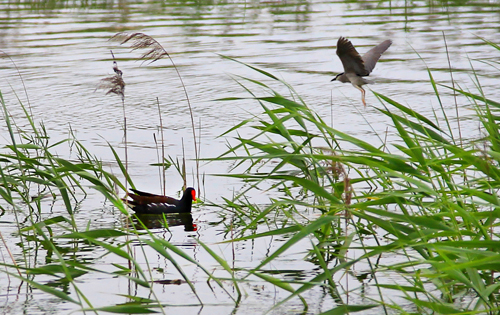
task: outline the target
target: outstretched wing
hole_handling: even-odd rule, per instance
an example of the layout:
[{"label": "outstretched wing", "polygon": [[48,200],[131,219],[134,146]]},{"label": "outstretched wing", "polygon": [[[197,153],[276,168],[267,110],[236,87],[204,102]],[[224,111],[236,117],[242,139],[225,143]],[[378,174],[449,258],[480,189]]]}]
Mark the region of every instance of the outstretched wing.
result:
[{"label": "outstretched wing", "polygon": [[343,65],[345,73],[354,73],[360,76],[366,76],[371,72],[366,69],[363,60],[350,41],[343,37],[340,37],[337,44],[337,50],[336,52],[340,59]]},{"label": "outstretched wing", "polygon": [[367,75],[373,71],[377,62],[383,53],[391,46],[392,42],[391,40],[387,40],[371,49],[366,53],[363,55],[362,59],[364,63],[365,68],[368,73]]}]

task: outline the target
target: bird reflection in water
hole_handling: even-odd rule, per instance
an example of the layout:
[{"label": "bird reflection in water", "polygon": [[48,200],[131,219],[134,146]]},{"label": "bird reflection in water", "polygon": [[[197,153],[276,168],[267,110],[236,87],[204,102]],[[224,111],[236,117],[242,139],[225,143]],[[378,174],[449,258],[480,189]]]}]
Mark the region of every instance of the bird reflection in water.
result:
[{"label": "bird reflection in water", "polygon": [[192,232],[197,231],[197,225],[193,223],[193,218],[191,213],[173,213],[171,214],[136,214],[132,216],[132,220],[131,224],[138,230],[144,230],[146,226],[146,228],[150,229],[165,228],[170,227],[179,226],[183,225],[186,232]]}]

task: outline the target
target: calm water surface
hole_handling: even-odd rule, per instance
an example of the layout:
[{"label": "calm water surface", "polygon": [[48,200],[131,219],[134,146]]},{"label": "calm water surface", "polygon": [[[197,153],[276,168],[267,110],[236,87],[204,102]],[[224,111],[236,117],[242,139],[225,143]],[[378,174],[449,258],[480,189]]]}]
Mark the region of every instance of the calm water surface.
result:
[{"label": "calm water surface", "polygon": [[[449,61],[455,70],[453,78],[465,88],[475,89],[469,70],[473,67],[488,98],[499,99],[498,70],[486,63],[498,61],[499,52],[483,43],[481,38],[498,43],[500,39],[500,5],[498,1],[477,1],[467,5],[446,5],[431,1],[312,1],[190,2],[122,1],[118,2],[36,1],[0,1],[0,8],[0,89],[12,116],[20,126],[27,126],[17,98],[30,107],[36,121],[44,123],[54,141],[67,137],[70,126],[89,149],[116,170],[107,142],[117,148],[123,148],[123,114],[120,99],[96,89],[101,79],[112,74],[112,49],[127,83],[125,100],[128,129],[130,171],[137,188],[160,193],[157,169],[148,165],[157,161],[153,134],[158,134],[159,122],[157,100],[160,104],[166,139],[167,154],[181,158],[184,145],[187,158],[194,158],[189,112],[180,82],[168,59],[147,65],[135,60],[141,54],[107,40],[117,32],[144,32],[158,40],[170,54],[183,78],[193,107],[195,121],[201,131],[201,157],[215,157],[225,150],[228,139],[215,137],[239,122],[261,112],[260,106],[253,102],[222,102],[215,99],[249,95],[233,80],[239,75],[266,81],[263,76],[221,56],[225,55],[268,71],[290,83],[306,102],[341,131],[375,143],[379,141],[375,134],[385,134],[389,121],[375,109],[382,106],[371,93],[367,92],[367,107],[363,108],[359,91],[350,85],[330,81],[335,74],[342,71],[342,66],[335,53],[335,45],[340,35],[349,38],[361,54],[386,39],[393,39],[393,44],[381,59],[373,74],[371,88],[430,117],[443,115],[428,79],[428,67],[438,83],[450,85]],[[234,304],[218,287],[212,291],[207,285],[205,275],[187,263],[181,263],[206,305],[171,309],[184,314],[230,314],[261,314],[287,295],[258,281],[242,284],[247,296],[239,309],[233,310]],[[18,291],[19,283],[0,274],[0,304],[4,313],[50,314],[67,313],[75,307],[38,292]],[[173,233],[158,231],[208,267],[212,259],[193,241],[193,235],[209,245],[225,239],[224,225],[210,224],[219,220],[215,209],[201,207],[193,211],[198,232],[184,232],[181,226],[172,228]],[[146,290],[107,275],[89,273],[78,284],[96,307],[128,301],[121,294],[144,296]],[[213,245],[220,255],[243,268],[254,267],[283,240],[262,240],[234,245]],[[76,218],[85,227],[89,221],[92,228],[121,226],[119,215],[95,193],[83,202]],[[312,278],[314,266],[303,259],[309,244],[304,244],[304,251],[285,256],[270,268],[289,270],[291,279],[302,280]],[[202,192],[205,199],[217,202],[239,190],[237,182],[208,176]],[[187,286],[159,285],[156,292],[160,300],[173,305],[186,305],[198,303]],[[461,97],[458,102],[462,131],[467,138],[477,135],[478,122],[473,119],[472,106]],[[178,277],[169,264],[154,253],[147,253],[154,279]],[[10,234],[14,230],[12,213],[5,213],[0,227],[11,250],[18,256],[20,251],[16,238]],[[80,248],[77,255],[101,268],[123,261]],[[310,305],[310,313],[318,313],[334,306],[327,292],[309,291],[317,297],[317,305]],[[222,163],[203,163],[200,168],[203,174],[225,173],[230,165]],[[440,88],[445,111],[455,118],[455,101],[447,89]],[[349,303],[368,304],[370,295],[377,297],[378,293],[367,288],[362,294],[351,294]],[[173,194],[183,183],[175,171],[170,170],[166,189]],[[351,275],[338,280],[344,291],[365,285]],[[274,312],[284,313],[302,309],[298,301]],[[9,142],[4,124],[0,124],[0,145]],[[27,96],[15,67],[6,54],[14,61],[24,81]],[[49,208],[57,215],[57,204]],[[189,162],[188,168],[192,172],[195,163]],[[189,183],[196,185],[191,174]]]}]

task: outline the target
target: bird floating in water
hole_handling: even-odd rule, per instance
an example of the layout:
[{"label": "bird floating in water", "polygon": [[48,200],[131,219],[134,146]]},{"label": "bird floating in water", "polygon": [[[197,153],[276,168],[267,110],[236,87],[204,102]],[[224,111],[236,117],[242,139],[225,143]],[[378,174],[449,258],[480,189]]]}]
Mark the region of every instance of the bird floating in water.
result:
[{"label": "bird floating in water", "polygon": [[133,200],[124,200],[130,205],[132,210],[139,214],[151,214],[174,213],[191,213],[192,202],[196,200],[196,193],[194,188],[189,187],[185,190],[181,199],[179,200],[171,197],[153,194],[133,189],[131,189],[133,193],[128,193],[128,196]]},{"label": "bird floating in water", "polygon": [[391,46],[392,42],[391,40],[386,40],[380,44],[371,49],[361,57],[350,41],[343,37],[340,37],[337,43],[337,50],[336,52],[343,64],[344,72],[337,75],[330,81],[334,81],[336,80],[345,83],[349,82],[362,93],[362,101],[365,107],[366,106],[365,97],[365,91],[361,86],[372,82],[363,78],[371,73],[382,54]]}]

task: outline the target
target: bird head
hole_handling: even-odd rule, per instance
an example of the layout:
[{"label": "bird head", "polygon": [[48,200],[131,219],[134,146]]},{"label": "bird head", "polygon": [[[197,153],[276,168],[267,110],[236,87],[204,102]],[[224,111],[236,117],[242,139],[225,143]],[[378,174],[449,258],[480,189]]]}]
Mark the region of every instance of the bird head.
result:
[{"label": "bird head", "polygon": [[331,81],[332,83],[332,81],[336,81],[338,77],[344,74],[345,73],[339,73],[341,74],[337,74]]},{"label": "bird head", "polygon": [[197,201],[196,196],[196,192],[194,188],[190,187],[186,189],[186,194],[187,192],[190,196],[192,200],[196,202]]}]

